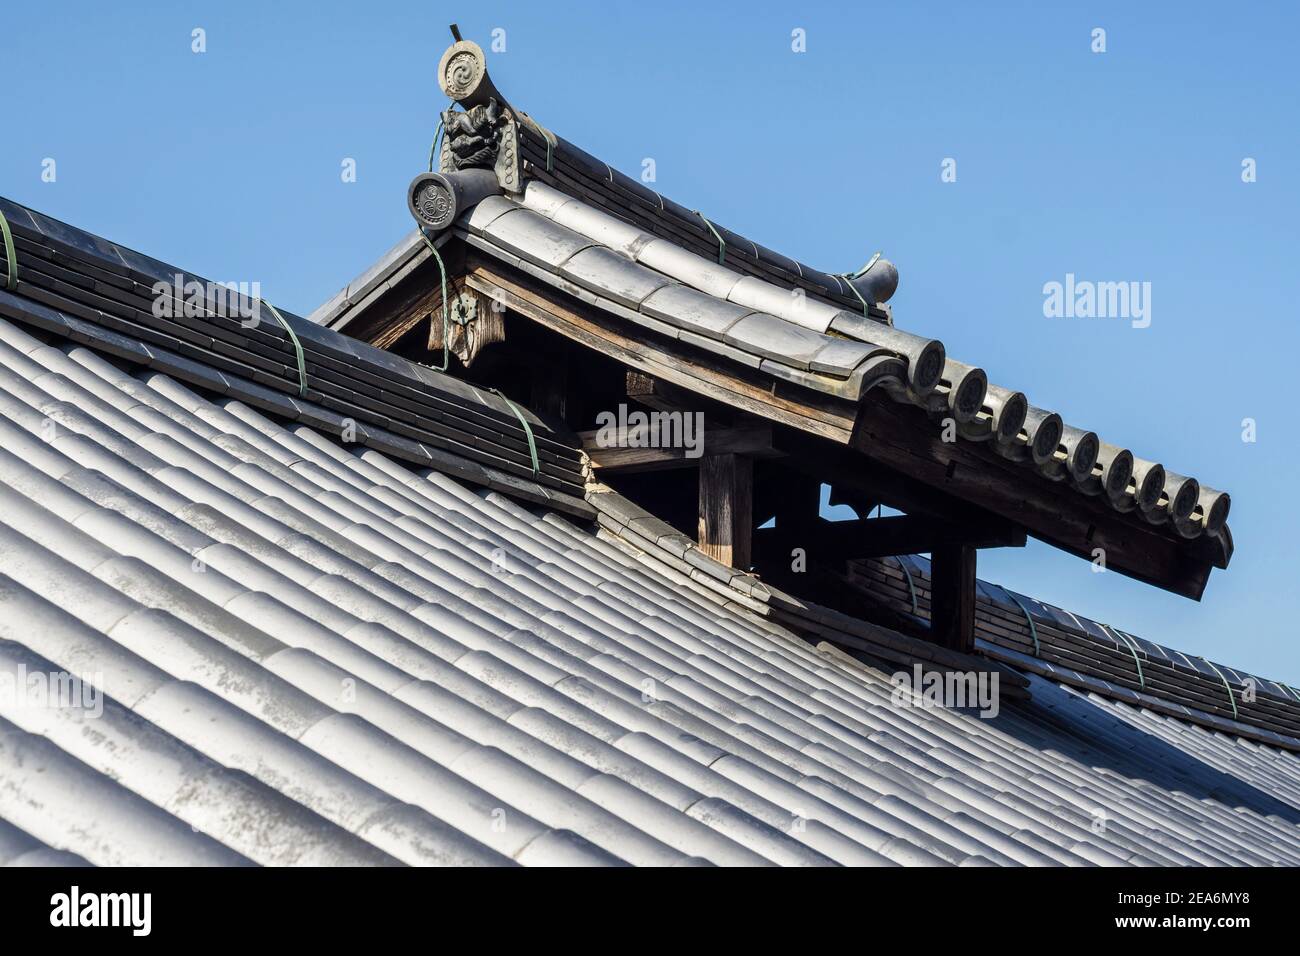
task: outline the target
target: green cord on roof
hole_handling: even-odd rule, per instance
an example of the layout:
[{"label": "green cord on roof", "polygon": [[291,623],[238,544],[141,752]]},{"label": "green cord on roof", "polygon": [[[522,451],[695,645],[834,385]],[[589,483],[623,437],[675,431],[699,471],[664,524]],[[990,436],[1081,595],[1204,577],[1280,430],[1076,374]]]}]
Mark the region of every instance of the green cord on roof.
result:
[{"label": "green cord on roof", "polygon": [[852,280],[857,278],[866,273],[881,257],[882,253],[878,250],[868,261],[863,267],[854,274],[844,273],[839,274],[840,277],[846,279],[851,290],[861,303],[864,315],[869,317],[868,304],[856,286],[854,286]]},{"label": "green cord on roof", "polygon": [[2,211],[0,211],[0,233],[3,233],[3,241],[6,258],[6,288],[12,291],[16,290],[17,284],[17,269],[16,254],[11,231],[8,223]]},{"label": "green cord on roof", "polygon": [[1229,683],[1217,666],[1203,657],[1199,658],[1212,668],[1222,681],[1227,691],[1233,714],[1235,719],[1239,719],[1239,713],[1231,687]]},{"label": "green cord on roof", "polygon": [[1019,606],[1027,621],[1031,638],[1034,646],[1034,655],[1037,657],[1041,656],[1041,651],[1036,629],[1036,625],[1033,617],[1026,606],[1013,592],[1003,589],[1004,592]]},{"label": "green cord on roof", "polygon": [[[450,362],[449,338],[450,334],[448,304],[447,274],[444,262],[436,247],[422,227],[420,234],[438,266],[440,274],[442,306],[443,342],[443,361],[441,367],[429,366],[440,372],[447,372]],[[515,414],[523,428],[528,443],[533,473],[538,474],[541,470],[534,436],[530,425],[518,407],[507,397],[496,388],[490,390],[501,397]]]},{"label": "green cord on roof", "polygon": [[[859,300],[862,306],[864,316],[869,317],[868,303],[853,283],[849,280],[848,285],[850,289]],[[848,279],[850,278],[846,272],[845,274],[841,274],[842,278]]]},{"label": "green cord on roof", "polygon": [[713,234],[719,244],[718,261],[720,265],[725,263],[725,254],[726,246],[725,242],[711,222],[698,210],[694,210],[695,214],[699,216]]},{"label": "green cord on roof", "polygon": [[534,475],[538,474],[540,470],[539,460],[532,428],[518,407],[506,395],[496,388],[489,390],[503,399],[514,413],[523,427],[527,439]]},{"label": "green cord on roof", "polygon": [[546,159],[546,170],[549,174],[553,171],[554,159],[554,150],[557,144],[556,143],[554,134],[539,124],[538,128],[542,131],[547,148]]},{"label": "green cord on roof", "polygon": [[[444,125],[441,112],[439,118],[429,156],[429,172],[433,172],[435,164],[435,156],[437,153],[439,142],[444,132]],[[449,101],[447,109],[450,110],[456,105],[456,100]]]},{"label": "green cord on roof", "polygon": [[522,114],[527,120],[541,135],[546,145],[546,171],[549,173],[553,171],[554,165],[554,152],[558,145],[555,135],[545,127],[536,121],[536,119],[526,114]]},{"label": "green cord on roof", "polygon": [[1130,651],[1133,655],[1141,688],[1145,689],[1145,682],[1143,673],[1138,655],[1138,649],[1136,643],[1125,633],[1116,629],[1103,624],[1102,627],[1108,632],[1123,638]]},{"label": "green cord on roof", "polygon": [[421,226],[420,234],[436,262],[440,273],[442,298],[443,356],[442,366],[434,367],[439,371],[447,371],[449,367],[449,325],[447,291],[447,275],[444,263],[437,249]]},{"label": "green cord on roof", "polygon": [[898,562],[900,568],[903,572],[907,581],[911,603],[911,610],[913,615],[918,615],[918,606],[916,592],[913,579],[909,569],[901,557],[895,555],[894,559]]},{"label": "green cord on roof", "polygon": [[300,397],[305,397],[307,389],[307,377],[304,352],[297,336],[293,329],[276,308],[269,302],[263,300],[262,304],[268,307],[289,336],[295,351],[297,367],[299,376],[299,391]]}]

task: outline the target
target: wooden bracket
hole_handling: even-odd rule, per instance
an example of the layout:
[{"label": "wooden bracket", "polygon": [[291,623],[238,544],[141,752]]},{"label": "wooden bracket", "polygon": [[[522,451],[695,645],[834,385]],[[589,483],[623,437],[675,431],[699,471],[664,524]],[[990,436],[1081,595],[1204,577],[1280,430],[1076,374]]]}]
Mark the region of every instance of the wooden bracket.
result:
[{"label": "wooden bracket", "polygon": [[[447,321],[449,350],[458,357],[466,368],[470,367],[478,353],[488,344],[505,341],[504,308],[489,296],[470,287],[461,280],[453,280],[449,283]],[[427,346],[432,353],[443,349],[443,320],[440,286],[436,305],[430,308],[429,336]]]}]

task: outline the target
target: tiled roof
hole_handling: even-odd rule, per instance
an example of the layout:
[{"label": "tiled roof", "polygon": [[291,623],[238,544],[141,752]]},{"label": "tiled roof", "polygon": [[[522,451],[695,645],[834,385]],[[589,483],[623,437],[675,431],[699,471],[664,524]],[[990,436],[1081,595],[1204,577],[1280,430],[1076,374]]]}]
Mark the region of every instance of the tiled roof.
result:
[{"label": "tiled roof", "polygon": [[[768,584],[755,575],[728,567],[703,554],[692,540],[619,495],[588,495],[599,512],[597,521],[616,536],[745,607],[804,632],[827,637],[832,643],[866,649],[875,657],[901,663],[923,658],[938,667],[961,670],[987,667],[990,660],[1010,665],[1017,681],[1021,671],[1037,674],[1114,699],[1185,719],[1200,726],[1300,752],[1300,691],[1280,682],[1251,675],[1228,666],[1193,657],[982,580],[976,580],[975,632],[977,657],[956,652],[797,598]],[[850,560],[840,583],[863,594],[895,616],[929,625],[932,591],[929,559],[916,555]],[[815,573],[835,573],[831,568],[818,568]]]},{"label": "tiled roof", "polygon": [[[347,426],[360,441],[414,464],[454,465],[469,480],[495,487],[509,487],[576,513],[590,512],[581,499],[585,480],[577,440],[503,397],[320,326],[247,295],[224,297],[224,287],[0,198],[0,209],[14,235],[17,262],[14,291],[0,291],[0,314],[100,348],[186,381],[337,433]],[[0,267],[11,268],[0,245]]]},{"label": "tiled roof", "polygon": [[[1300,751],[1300,692],[1286,684],[1184,653],[982,580],[977,582],[975,631],[978,649],[989,657],[1101,695],[1178,716],[1199,725]],[[928,621],[931,591],[929,561],[919,555],[851,561],[849,580],[893,610]]]},{"label": "tiled roof", "polygon": [[729,581],[719,590],[596,526],[337,439],[308,424],[262,415],[241,398],[197,392],[139,363],[110,364],[101,352],[56,334],[45,340],[0,321],[0,675],[71,672],[107,695],[102,714],[0,696],[0,860],[29,862],[182,863],[1090,864],[1300,864],[1300,761],[1292,754],[1065,688],[1034,675],[987,720],[969,711],[894,705],[888,666],[868,652],[808,643],[780,622],[747,607]]}]

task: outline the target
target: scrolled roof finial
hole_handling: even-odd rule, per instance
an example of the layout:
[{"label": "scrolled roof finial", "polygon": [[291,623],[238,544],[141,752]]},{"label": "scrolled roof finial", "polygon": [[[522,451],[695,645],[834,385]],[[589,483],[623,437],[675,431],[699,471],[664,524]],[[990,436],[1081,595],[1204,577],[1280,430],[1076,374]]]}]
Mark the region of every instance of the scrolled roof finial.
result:
[{"label": "scrolled roof finial", "polygon": [[460,40],[448,48],[442,56],[438,68],[438,78],[441,89],[450,98],[467,108],[486,103],[493,98],[504,103],[504,99],[497,91],[488,75],[485,55],[480,45],[468,40]]}]

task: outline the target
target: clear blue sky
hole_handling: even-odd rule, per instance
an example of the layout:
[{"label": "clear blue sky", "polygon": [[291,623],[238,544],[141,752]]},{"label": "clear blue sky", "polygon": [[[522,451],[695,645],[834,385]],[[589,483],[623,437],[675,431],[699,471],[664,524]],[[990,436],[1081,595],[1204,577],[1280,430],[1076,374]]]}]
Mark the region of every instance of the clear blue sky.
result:
[{"label": "clear blue sky", "polygon": [[[0,134],[0,193],[214,280],[260,281],[268,299],[305,315],[411,228],[403,188],[425,162],[441,99],[434,73],[452,21],[486,47],[495,27],[505,30],[506,52],[490,54],[492,76],[511,100],[572,141],[633,176],[653,157],[660,191],[769,246],[828,271],[855,269],[877,248],[899,264],[902,285],[893,302],[898,326],[944,339],[950,353],[1111,441],[1232,492],[1236,557],[1197,605],[1044,547],[981,554],[982,576],[1176,648],[1300,685],[1297,651],[1300,443],[1295,416],[1300,288],[1300,68],[1295,51],[1300,15],[1293,3],[781,3],[513,4],[414,2],[65,2],[5,4],[0,29],[6,107]],[[1042,286],[1069,273],[1091,280],[1152,282],[1151,327],[1137,330],[1122,320],[1044,318]],[[207,53],[190,52],[193,28],[206,29]],[[1242,443],[1241,420],[1257,420],[1258,442]],[[1241,182],[1243,158],[1257,160],[1257,183]],[[343,158],[356,159],[358,182],[341,182]],[[1093,27],[1106,29],[1106,53],[1091,53]],[[940,163],[957,160],[957,182],[940,182]],[[56,160],[57,182],[41,182],[43,159]],[[806,30],[806,53],[791,52],[793,29]]]}]

